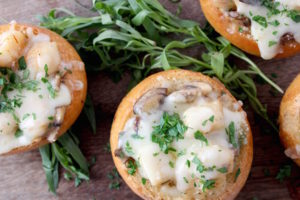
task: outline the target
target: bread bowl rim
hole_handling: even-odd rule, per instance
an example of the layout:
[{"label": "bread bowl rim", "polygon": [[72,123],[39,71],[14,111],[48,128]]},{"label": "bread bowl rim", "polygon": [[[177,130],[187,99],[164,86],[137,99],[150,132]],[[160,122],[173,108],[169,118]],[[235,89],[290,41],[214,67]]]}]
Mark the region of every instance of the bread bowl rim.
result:
[{"label": "bread bowl rim", "polygon": [[[224,15],[220,9],[216,7],[213,0],[199,0],[201,5],[202,10],[207,20],[218,33],[225,38],[230,42],[242,50],[252,55],[256,56],[261,57],[260,51],[256,42],[253,38],[246,34],[236,31],[233,34],[228,32],[227,30],[233,22],[230,17]],[[300,52],[300,43],[294,42],[293,45],[288,44],[280,45],[280,51],[274,58],[286,58],[294,55]]]},{"label": "bread bowl rim", "polygon": [[[87,79],[85,70],[84,65],[81,59],[77,52],[71,44],[65,39],[56,33],[45,28],[28,24],[14,23],[12,24],[4,24],[0,25],[0,34],[9,30],[11,26],[14,26],[16,30],[23,30],[29,28],[33,29],[32,30],[49,36],[50,40],[57,43],[58,49],[61,57],[63,61],[77,61],[83,64],[83,69],[72,70],[71,69],[72,73],[68,73],[62,78],[62,82],[64,82],[70,92],[72,97],[70,105],[66,106],[66,110],[63,121],[55,137],[58,138],[64,134],[69,129],[79,116],[83,108],[86,97],[87,91]],[[1,154],[1,156],[15,154],[24,152],[29,151],[50,143],[45,135],[37,140],[33,141],[33,143],[29,145],[23,146],[18,147],[13,149],[8,152]],[[73,90],[71,85],[65,80],[77,80],[82,82],[83,86],[81,90]]]},{"label": "bread bowl rim", "polygon": [[[295,147],[296,145],[300,145],[300,143],[297,143],[294,139],[294,133],[287,131],[283,124],[284,124],[285,118],[286,118],[284,114],[286,113],[285,110],[289,107],[293,107],[295,103],[295,101],[294,103],[295,98],[300,96],[300,85],[299,87],[300,79],[300,74],[298,74],[295,79],[291,82],[284,95],[282,99],[280,104],[279,115],[279,126],[280,124],[279,134],[281,142],[285,148],[285,150],[291,148]],[[292,159],[300,168],[300,158],[296,159]]]},{"label": "bread bowl rim", "polygon": [[[111,149],[113,160],[118,171],[121,176],[128,186],[139,196],[144,199],[148,199],[150,198],[143,193],[143,185],[141,184],[137,185],[129,179],[130,175],[128,174],[125,166],[121,160],[115,155],[115,151],[118,147],[118,135],[123,129],[127,121],[133,114],[133,106],[137,99],[150,89],[155,88],[159,86],[157,79],[163,78],[166,79],[178,79],[190,81],[201,81],[206,83],[210,83],[213,87],[223,91],[232,99],[236,102],[236,100],[225,87],[225,86],[218,81],[212,79],[198,72],[194,72],[186,70],[176,69],[178,70],[174,70],[164,71],[154,74],[150,76],[145,79],[135,87],[124,97],[119,106],[115,114],[112,125],[111,132],[110,141]],[[247,134],[247,139],[248,143],[241,148],[241,152],[243,159],[239,163],[241,173],[236,181],[230,188],[226,188],[226,192],[218,199],[234,199],[238,194],[244,185],[246,181],[250,171],[253,158],[253,146],[252,135],[250,125],[247,118],[246,120],[249,130]]]}]

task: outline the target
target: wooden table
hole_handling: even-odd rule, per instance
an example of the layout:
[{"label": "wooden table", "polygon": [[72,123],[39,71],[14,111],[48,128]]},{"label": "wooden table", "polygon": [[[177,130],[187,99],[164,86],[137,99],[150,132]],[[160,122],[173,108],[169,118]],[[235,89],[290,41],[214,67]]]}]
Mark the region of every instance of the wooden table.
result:
[{"label": "wooden table", "polygon": [[[96,157],[96,163],[91,169],[91,181],[82,184],[77,188],[74,187],[74,181],[69,182],[61,178],[57,197],[48,192],[48,187],[42,167],[41,160],[38,150],[31,151],[23,154],[0,158],[0,199],[32,199],[81,199],[85,200],[92,199],[104,199],[102,200],[115,199],[129,200],[140,199],[122,182],[120,190],[111,190],[108,186],[110,182],[107,175],[114,167],[110,153],[108,153],[103,149],[108,142],[111,123],[116,109],[123,96],[126,94],[127,88],[130,78],[127,74],[122,81],[116,84],[111,81],[107,74],[103,73],[89,75],[89,91],[94,102],[97,119],[97,135],[93,135],[84,116],[80,118],[76,130],[79,134],[82,149],[87,158]],[[269,131],[265,127],[263,121],[256,116],[249,109],[248,114],[252,127],[254,142],[254,161],[250,176],[245,186],[239,195],[237,199],[252,199],[277,200],[300,199],[300,169],[283,154],[284,150],[279,142],[278,133]],[[52,8],[63,6],[73,11],[77,14],[90,15],[89,11],[82,8],[70,0],[0,0],[0,23],[4,20],[8,21],[15,20],[19,22],[38,23],[35,16],[39,14],[45,14]],[[258,58],[253,58],[266,74],[271,75],[271,73],[277,74],[277,78],[273,78],[284,90],[300,70],[300,55],[287,59],[265,61]],[[258,93],[260,98],[263,103],[268,105],[270,115],[276,117],[278,113],[278,107],[281,99],[280,95],[275,96],[271,94],[269,86],[258,85]],[[181,17],[192,19],[203,23],[205,20],[201,11],[200,6],[197,0],[182,0],[182,10]],[[292,165],[292,176],[281,183],[275,179],[280,167],[286,164]],[[170,10],[174,12],[178,6],[167,0],[160,0]],[[270,170],[270,175],[267,177],[263,171]],[[196,56],[201,55],[201,52],[192,52]],[[82,3],[89,4],[89,0],[81,1]]]}]

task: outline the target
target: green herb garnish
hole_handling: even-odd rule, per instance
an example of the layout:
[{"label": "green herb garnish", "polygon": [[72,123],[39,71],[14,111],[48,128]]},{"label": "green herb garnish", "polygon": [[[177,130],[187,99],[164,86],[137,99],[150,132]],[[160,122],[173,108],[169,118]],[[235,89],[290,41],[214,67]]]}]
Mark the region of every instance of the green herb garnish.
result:
[{"label": "green herb garnish", "polygon": [[160,120],[160,124],[156,126],[153,127],[153,131],[151,136],[152,138],[152,142],[157,143],[163,153],[168,154],[169,150],[174,151],[174,150],[175,149],[170,146],[173,141],[175,140],[177,141],[184,138],[184,133],[187,129],[187,128],[182,121],[177,113],[175,113],[171,115],[166,112],[164,112],[164,113]]},{"label": "green herb garnish", "polygon": [[134,134],[133,134],[130,136],[134,139],[138,139],[143,140],[145,138],[141,136],[136,133]]},{"label": "green herb garnish", "polygon": [[194,134],[194,138],[198,140],[200,140],[206,143],[206,145],[208,145],[208,141],[206,137],[204,136],[202,132],[198,131],[197,130]]},{"label": "green herb garnish", "polygon": [[19,68],[20,70],[24,70],[28,67],[27,66],[24,56],[22,56],[18,61]]},{"label": "green herb garnish", "polygon": [[223,167],[216,170],[219,171],[221,173],[227,173],[228,171],[229,170],[225,167]]},{"label": "green herb garnish", "polygon": [[17,131],[15,133],[15,137],[18,138],[22,136],[23,136],[23,131],[19,129],[17,129]]},{"label": "green herb garnish", "polygon": [[258,15],[254,16],[253,15],[252,20],[253,20],[265,28],[269,27],[268,26],[268,24],[266,18],[262,16]]},{"label": "green herb garnish", "polygon": [[241,172],[240,168],[238,168],[235,174],[234,181],[235,183],[236,181],[239,176]]},{"label": "green herb garnish", "polygon": [[146,177],[145,179],[143,176],[141,180],[143,185],[145,185],[147,180],[146,181]]},{"label": "green herb garnish", "polygon": [[174,168],[174,163],[171,161],[169,161],[169,166],[172,168]]},{"label": "green herb garnish", "polygon": [[235,127],[234,122],[230,122],[229,126],[228,127],[227,129],[226,127],[226,132],[229,138],[229,142],[233,145],[234,148],[237,148],[238,147],[235,136]]},{"label": "green herb garnish", "polygon": [[202,189],[202,190],[204,193],[206,189],[211,189],[215,187],[215,180],[207,180],[205,181],[204,181]]},{"label": "green herb garnish", "polygon": [[133,175],[134,175],[137,169],[137,166],[135,162],[131,160],[130,159],[127,163],[128,174]]},{"label": "green herb garnish", "polygon": [[[187,67],[192,70],[201,72],[210,76],[217,76],[219,80],[229,88],[236,97],[242,100],[248,99],[254,110],[277,130],[276,126],[269,118],[267,114],[266,109],[257,98],[257,94],[255,85],[253,81],[253,76],[256,75],[260,77],[280,92],[283,91],[268,78],[261,71],[244,53],[232,45],[224,37],[216,37],[211,28],[201,29],[198,23],[193,21],[183,20],[170,13],[156,0],[146,0],[142,1],[132,0],[121,0],[116,3],[111,3],[111,1],[93,1],[93,10],[98,15],[91,17],[83,17],[74,15],[70,11],[62,10],[68,16],[60,17],[55,17],[56,11],[52,10],[49,15],[41,18],[41,25],[55,31],[73,43],[84,59],[88,70],[97,71],[102,70],[111,71],[115,81],[119,80],[125,69],[132,72],[132,80],[131,87],[140,81],[154,69],[161,69],[166,70],[174,68],[183,68]],[[208,51],[200,58],[193,58],[178,51],[175,49],[189,49],[197,46],[202,43]],[[249,66],[249,70],[239,70],[231,60],[232,56],[245,61]],[[176,40],[170,41],[171,36],[175,34],[183,36]],[[100,65],[91,62],[99,58]],[[127,11],[121,13],[115,6]],[[91,58],[86,55],[96,55]]]},{"label": "green herb garnish", "polygon": [[132,148],[129,142],[127,140],[125,147],[125,152],[129,155],[134,155],[133,149]]}]

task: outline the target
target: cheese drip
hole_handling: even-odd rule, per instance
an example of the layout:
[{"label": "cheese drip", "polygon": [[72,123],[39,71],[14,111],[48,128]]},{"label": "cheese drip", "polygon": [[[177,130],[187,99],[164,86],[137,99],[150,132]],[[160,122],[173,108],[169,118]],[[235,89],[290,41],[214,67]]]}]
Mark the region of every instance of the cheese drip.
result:
[{"label": "cheese drip", "polygon": [[[281,51],[280,46],[281,37],[288,33],[293,35],[296,42],[300,43],[300,23],[295,22],[291,17],[287,16],[287,13],[281,13],[274,15],[268,16],[269,11],[266,7],[259,4],[255,4],[253,5],[244,3],[238,0],[235,1],[237,8],[237,12],[246,16],[251,20],[251,34],[254,40],[256,40],[260,51],[261,57],[265,59],[271,59],[277,55]],[[283,10],[287,8],[291,10],[299,9],[300,1],[280,0],[274,0],[281,4],[276,8],[279,10]]]}]

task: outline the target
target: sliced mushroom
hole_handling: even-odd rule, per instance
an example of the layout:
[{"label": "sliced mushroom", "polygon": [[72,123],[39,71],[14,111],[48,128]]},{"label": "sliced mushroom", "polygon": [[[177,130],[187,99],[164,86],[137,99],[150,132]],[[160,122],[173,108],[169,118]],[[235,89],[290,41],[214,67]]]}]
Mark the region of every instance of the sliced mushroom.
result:
[{"label": "sliced mushroom", "polygon": [[60,108],[56,108],[56,113],[54,118],[54,122],[53,123],[55,127],[58,127],[62,124],[64,117],[66,109],[65,107],[58,107]]},{"label": "sliced mushroom", "polygon": [[171,101],[177,103],[192,103],[198,97],[201,92],[200,88],[193,86],[187,85],[189,86],[184,86],[184,88],[180,90],[174,92],[169,95],[168,98]]},{"label": "sliced mushroom", "polygon": [[188,85],[186,86],[192,86],[196,87],[200,89],[202,94],[204,95],[208,95],[210,92],[211,94],[212,88],[209,84],[202,82],[193,82]]},{"label": "sliced mushroom", "polygon": [[55,77],[52,83],[53,88],[57,91],[59,91],[61,82],[61,77],[58,73],[56,76],[55,74]]},{"label": "sliced mushroom", "polygon": [[137,134],[139,130],[140,118],[139,116],[136,116],[134,126],[134,130]]},{"label": "sliced mushroom", "polygon": [[153,88],[155,89],[151,89],[138,99],[133,108],[134,113],[138,115],[142,115],[144,113],[148,113],[152,110],[159,107],[163,102],[164,99],[167,95],[167,88]]}]

